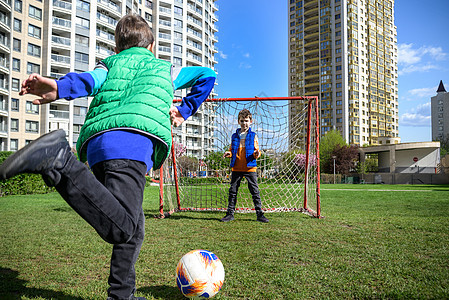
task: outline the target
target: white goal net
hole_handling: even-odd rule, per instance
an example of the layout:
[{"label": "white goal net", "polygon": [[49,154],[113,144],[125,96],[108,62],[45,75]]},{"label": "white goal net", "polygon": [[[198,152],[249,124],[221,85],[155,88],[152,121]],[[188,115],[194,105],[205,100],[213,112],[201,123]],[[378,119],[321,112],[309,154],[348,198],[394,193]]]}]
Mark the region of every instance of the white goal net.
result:
[{"label": "white goal net", "polygon": [[[161,215],[184,210],[211,210],[226,211],[228,203],[228,194],[231,176],[230,159],[222,156],[228,150],[231,142],[231,136],[239,127],[237,117],[242,108],[251,111],[253,122],[250,128],[258,135],[259,147],[262,154],[257,160],[258,184],[264,212],[289,211],[300,211],[320,218],[319,165],[319,138],[317,97],[290,97],[288,98],[242,98],[208,99],[203,105],[203,111],[198,119],[203,126],[193,132],[202,138],[201,158],[188,154],[190,143],[179,134],[179,130],[173,130],[173,148],[161,171]],[[245,180],[243,180],[238,191],[236,212],[254,212],[254,205]]]}]

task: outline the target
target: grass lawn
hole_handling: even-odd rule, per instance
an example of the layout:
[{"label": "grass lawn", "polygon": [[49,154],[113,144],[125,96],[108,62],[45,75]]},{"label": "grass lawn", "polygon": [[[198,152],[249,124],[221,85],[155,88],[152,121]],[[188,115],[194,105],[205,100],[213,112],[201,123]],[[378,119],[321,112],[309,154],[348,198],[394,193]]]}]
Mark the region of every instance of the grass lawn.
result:
[{"label": "grass lawn", "polygon": [[[222,260],[226,274],[224,286],[215,299],[427,299],[449,299],[449,186],[399,185],[322,185],[321,199],[323,219],[314,219],[297,212],[266,214],[271,223],[263,224],[255,221],[255,214],[238,214],[235,221],[228,223],[219,222],[223,212],[181,212],[161,221],[153,217],[158,211],[158,187],[147,187],[144,204],[146,219],[146,238],[137,265],[137,295],[153,299],[184,299],[175,283],[175,268],[182,255],[193,249],[206,249],[214,252]],[[94,230],[69,207],[57,193],[43,195],[0,197],[0,299],[106,299],[107,280],[111,247],[100,239]]]}]

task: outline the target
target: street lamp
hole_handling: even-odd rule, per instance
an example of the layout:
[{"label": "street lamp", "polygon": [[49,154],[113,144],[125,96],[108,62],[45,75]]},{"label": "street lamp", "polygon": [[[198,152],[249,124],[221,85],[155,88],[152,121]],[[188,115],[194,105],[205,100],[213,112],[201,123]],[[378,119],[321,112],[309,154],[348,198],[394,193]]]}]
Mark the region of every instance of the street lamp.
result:
[{"label": "street lamp", "polygon": [[335,162],[336,156],[332,156],[333,160],[333,165],[334,179],[334,185],[336,182],[335,167]]}]

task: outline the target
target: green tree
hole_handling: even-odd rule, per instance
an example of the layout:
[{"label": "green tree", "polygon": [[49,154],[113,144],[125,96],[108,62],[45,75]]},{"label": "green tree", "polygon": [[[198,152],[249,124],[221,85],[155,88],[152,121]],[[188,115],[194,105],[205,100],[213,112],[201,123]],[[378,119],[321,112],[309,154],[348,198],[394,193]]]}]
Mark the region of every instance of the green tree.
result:
[{"label": "green tree", "polygon": [[224,153],[224,151],[215,151],[215,152],[208,153],[210,154],[205,158],[204,162],[205,161],[207,165],[209,170],[223,170],[229,167],[229,159],[227,159],[223,157]]},{"label": "green tree", "polygon": [[325,136],[321,138],[320,143],[320,166],[321,172],[328,173],[333,173],[333,161],[332,154],[337,147],[345,146],[347,145],[345,141],[339,131],[335,130],[332,130],[327,132]]}]

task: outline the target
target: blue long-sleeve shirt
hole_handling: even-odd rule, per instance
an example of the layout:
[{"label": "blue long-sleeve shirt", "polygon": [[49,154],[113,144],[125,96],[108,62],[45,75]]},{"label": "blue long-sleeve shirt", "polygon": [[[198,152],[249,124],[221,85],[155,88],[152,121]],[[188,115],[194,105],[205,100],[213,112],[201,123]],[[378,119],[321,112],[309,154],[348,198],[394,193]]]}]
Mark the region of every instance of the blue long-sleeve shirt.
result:
[{"label": "blue long-sleeve shirt", "polygon": [[[146,163],[148,171],[153,167],[153,145],[154,141],[150,138],[136,133],[120,130],[112,130],[104,133],[91,139],[87,147],[87,157],[89,165],[92,166],[99,162],[114,159],[127,159],[139,161]],[[172,68],[172,78],[174,90],[182,89],[191,87],[191,91],[183,98],[181,103],[177,108],[182,117],[186,119],[195,113],[204,100],[208,97],[214,85],[216,75],[214,71],[209,68],[201,67]],[[58,97],[69,100],[85,96],[91,96],[96,94],[106,79],[108,70],[105,65],[100,62],[93,71],[82,73],[69,73],[61,78],[57,81],[58,91]]]}]

